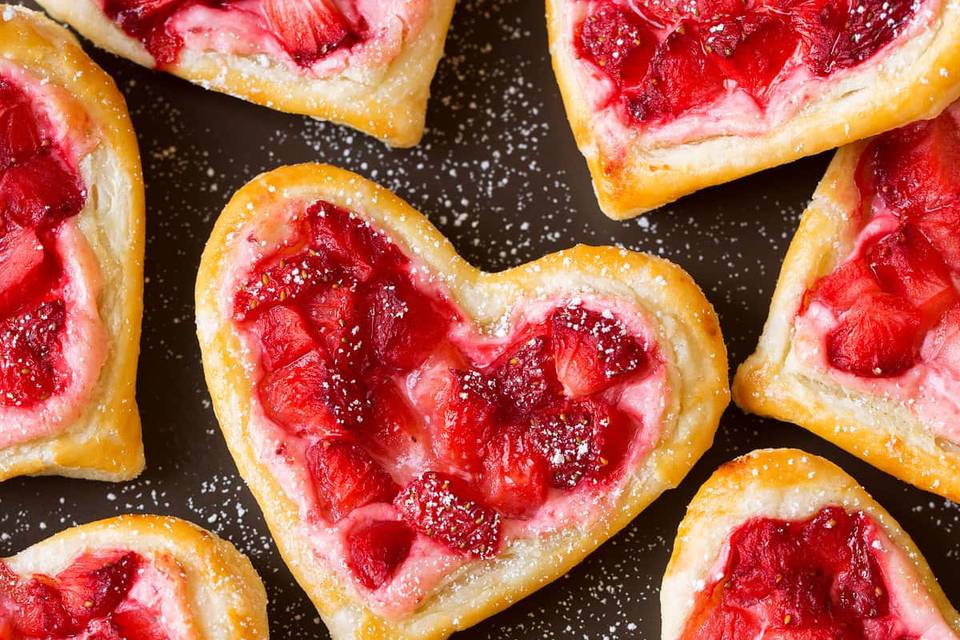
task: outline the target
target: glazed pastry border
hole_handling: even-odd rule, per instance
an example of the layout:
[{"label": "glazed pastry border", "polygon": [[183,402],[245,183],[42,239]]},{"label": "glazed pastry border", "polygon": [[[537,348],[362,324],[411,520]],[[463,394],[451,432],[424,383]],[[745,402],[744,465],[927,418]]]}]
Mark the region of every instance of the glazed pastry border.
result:
[{"label": "glazed pastry border", "polygon": [[563,20],[559,14],[563,5],[573,0],[546,0],[548,29],[553,66],[576,142],[587,161],[602,211],[613,219],[629,219],[706,187],[716,185],[892,129],[912,121],[934,117],[960,96],[960,5],[959,0],[943,0],[930,28],[916,37],[879,53],[887,70],[870,61],[855,69],[841,82],[831,83],[826,93],[767,134],[716,136],[679,144],[651,146],[639,138],[630,141],[626,160],[613,162],[592,129],[593,110],[580,88],[575,59],[560,31]]},{"label": "glazed pastry border", "polygon": [[[282,60],[265,66],[252,57],[212,52],[183,51],[179,62],[169,68],[169,72],[198,85],[281,111],[309,116],[346,125],[373,136],[394,147],[412,147],[419,143],[423,135],[431,83],[443,51],[446,35],[452,19],[455,0],[430,0],[432,12],[412,41],[406,42],[401,53],[384,68],[373,69],[352,70],[327,79],[311,79],[289,69]],[[98,46],[148,68],[155,68],[154,59],[139,41],[129,36],[102,12],[95,0],[36,0],[55,18],[67,23]]]},{"label": "glazed pastry border", "polygon": [[34,76],[66,90],[71,100],[61,102],[67,122],[91,126],[100,140],[96,148],[83,158],[78,169],[88,189],[87,204],[76,219],[77,226],[96,256],[103,282],[97,307],[109,335],[108,356],[86,408],[78,419],[57,434],[0,449],[0,481],[18,475],[59,475],[113,481],[128,480],[138,475],[145,466],[139,418],[135,396],[136,374],[142,314],[144,235],[144,190],[137,142],[124,100],[111,78],[85,54],[74,37],[65,29],[35,11],[0,4],[0,53],[8,63],[16,64]]},{"label": "glazed pastry border", "polygon": [[[691,278],[678,267],[659,258],[612,248],[577,247],[501,273],[483,273],[464,261],[445,237],[421,214],[389,191],[352,173],[329,166],[306,164],[281,168],[254,179],[235,194],[216,223],[200,264],[196,294],[198,332],[206,377],[220,424],[237,465],[265,512],[267,523],[288,566],[312,599],[335,639],[411,638],[442,638],[492,615],[565,573],[608,538],[626,525],[664,490],[676,486],[711,443],[720,417],[729,400],[726,352],[715,313]],[[355,212],[386,233],[405,251],[444,277],[445,285],[459,307],[481,325],[492,325],[518,298],[591,291],[625,299],[640,306],[652,324],[667,367],[675,414],[665,420],[663,438],[629,482],[607,520],[586,531],[574,527],[542,539],[517,541],[497,559],[468,565],[469,571],[454,572],[409,618],[391,622],[367,610],[351,585],[342,585],[334,573],[316,560],[308,543],[295,535],[300,523],[298,509],[273,478],[269,468],[258,460],[246,436],[253,388],[244,371],[245,355],[231,319],[220,314],[219,293],[233,239],[241,238],[249,222],[274,213],[288,198],[310,202],[321,198]]]},{"label": "glazed pastry border", "polygon": [[35,544],[12,557],[3,559],[16,571],[25,573],[38,572],[53,575],[66,568],[79,556],[85,553],[108,549],[130,550],[145,556],[167,552],[176,560],[185,577],[192,616],[201,633],[197,640],[265,640],[268,636],[265,588],[250,561],[230,543],[199,527],[178,518],[147,515],[125,515],[70,528]]},{"label": "glazed pastry border", "polygon": [[836,155],[814,195],[788,250],[771,304],[768,318],[755,353],[740,366],[734,379],[733,390],[735,402],[746,411],[798,424],[901,480],[956,501],[960,500],[960,450],[950,451],[938,445],[935,436],[916,415],[899,402],[874,394],[852,390],[818,372],[804,369],[788,359],[792,346],[794,323],[805,293],[820,277],[830,274],[852,253],[860,228],[855,213],[859,204],[859,192],[854,180],[857,163],[869,140],[842,148]]},{"label": "glazed pastry border", "polygon": [[796,520],[808,518],[825,506],[838,505],[849,511],[863,511],[876,521],[902,552],[915,574],[899,573],[898,578],[905,581],[913,591],[927,594],[948,624],[960,635],[960,616],[947,599],[921,552],[900,525],[850,476],[839,467],[824,459],[795,449],[769,449],[755,451],[721,466],[697,492],[680,524],[673,551],[661,586],[662,640],[676,640],[680,638],[695,605],[694,594],[698,586],[711,583],[710,573],[731,533],[747,520],[756,517]]}]

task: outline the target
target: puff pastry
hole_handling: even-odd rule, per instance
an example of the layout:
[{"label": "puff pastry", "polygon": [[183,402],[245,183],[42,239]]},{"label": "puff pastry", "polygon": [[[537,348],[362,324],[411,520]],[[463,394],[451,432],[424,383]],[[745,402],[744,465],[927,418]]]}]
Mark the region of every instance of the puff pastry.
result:
[{"label": "puff pastry", "polygon": [[960,266],[951,243],[960,227],[960,182],[950,176],[960,168],[960,108],[952,106],[936,119],[919,122],[840,150],[821,182],[789,248],[757,351],[740,367],[734,382],[734,398],[743,409],[797,423],[901,479],[954,500],[960,499],[960,438],[954,418],[960,379],[951,356],[957,342],[956,290],[951,276]]},{"label": "puff pastry", "polygon": [[0,561],[0,633],[5,637],[41,637],[53,639],[71,637],[136,640],[167,638],[171,640],[262,640],[268,637],[265,589],[249,560],[228,542],[203,529],[176,518],[138,515],[118,517],[73,527]]},{"label": "puff pastry", "polygon": [[396,147],[415,146],[423,136],[430,85],[442,52],[456,0],[392,0],[381,2],[350,0],[231,0],[215,3],[192,0],[174,0],[158,3],[147,0],[43,0],[39,3],[56,19],[66,22],[99,46],[149,68],[160,68],[199,85],[272,108],[348,125]]},{"label": "puff pastry", "polygon": [[953,1],[869,0],[865,2],[766,0],[736,3],[708,0],[686,3],[615,0],[546,0],[552,61],[576,141],[590,168],[601,209],[614,219],[630,218],[705,187],[718,184],[935,115],[960,95],[960,5]]},{"label": "puff pastry", "polygon": [[196,291],[198,333],[206,376],[221,427],[241,472],[260,503],[283,557],[318,609],[334,638],[442,638],[476,623],[563,574],[632,519],[663,491],[677,484],[710,444],[727,399],[725,350],[714,311],[687,274],[662,259],[612,248],[577,247],[502,273],[482,273],[465,262],[426,218],[388,191],[352,173],[325,165],[284,166],[254,179],[232,198],[217,222],[202,259]]},{"label": "puff pastry", "polygon": [[[661,589],[663,640],[702,638],[843,637],[953,639],[960,635],[960,615],[949,603],[919,550],[904,530],[856,481],[830,462],[797,450],[758,450],[721,467],[699,490],[681,523]],[[728,624],[721,636],[717,624],[725,619]],[[744,605],[736,614],[737,601]]]},{"label": "puff pastry", "polygon": [[129,480],[141,471],[144,463],[135,393],[135,379],[142,309],[144,230],[144,197],[137,144],[124,101],[110,78],[89,59],[69,32],[40,14],[4,4],[0,8],[0,120],[0,382],[0,480],[23,474],[56,474],[104,480]]}]

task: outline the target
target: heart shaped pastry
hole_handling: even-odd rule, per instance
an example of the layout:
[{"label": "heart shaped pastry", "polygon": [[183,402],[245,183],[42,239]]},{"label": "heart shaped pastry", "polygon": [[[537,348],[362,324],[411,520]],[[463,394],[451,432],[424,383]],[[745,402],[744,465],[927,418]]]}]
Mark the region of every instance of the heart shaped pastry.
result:
[{"label": "heart shaped pastry", "polygon": [[960,95],[960,6],[937,0],[692,0],[684,3],[677,0],[546,0],[553,63],[576,140],[590,167],[601,208],[610,218],[628,218],[660,206],[686,194],[869,136],[938,112]]},{"label": "heart shaped pastry", "polygon": [[136,139],[122,98],[110,78],[88,58],[69,33],[40,14],[4,5],[0,25],[0,480],[22,474],[59,474],[116,481],[136,476],[144,466],[140,427],[134,393],[142,305],[144,209],[142,181]]},{"label": "heart shaped pastry", "polygon": [[164,70],[203,86],[276,109],[346,124],[396,147],[417,145],[423,134],[430,84],[440,58],[456,0],[154,0],[42,0],[38,2],[57,19],[67,22],[95,44],[147,67]]},{"label": "heart shaped pastry", "polygon": [[354,174],[328,166],[300,165],[269,172],[243,187],[225,207],[204,253],[197,282],[197,324],[207,379],[220,423],[241,472],[257,498],[284,558],[317,607],[334,638],[441,638],[472,625],[561,575],[627,523],[664,490],[676,485],[710,444],[728,397],[725,353],[715,313],[687,274],[664,260],[615,248],[578,247],[502,273],[483,273],[464,262],[427,219],[391,193]]},{"label": "heart shaped pastry", "polygon": [[248,559],[225,540],[177,518],[150,516],[122,516],[85,525],[72,527],[9,558],[0,559],[0,638],[18,640],[27,638],[101,640],[262,640],[268,637],[265,589]]},{"label": "heart shaped pastry", "polygon": [[960,636],[960,614],[950,605],[919,550],[897,522],[848,475],[826,460],[794,449],[756,451],[721,467],[699,490],[681,523],[661,589],[663,640],[754,640],[780,638],[902,640],[954,640]]},{"label": "heart shaped pastry", "polygon": [[744,409],[798,423],[903,480],[958,501],[960,495],[960,355],[960,293],[956,286],[960,265],[960,103],[934,119],[915,123],[839,151],[802,221],[788,253],[763,334],[755,354],[740,368],[734,385],[737,402]]}]

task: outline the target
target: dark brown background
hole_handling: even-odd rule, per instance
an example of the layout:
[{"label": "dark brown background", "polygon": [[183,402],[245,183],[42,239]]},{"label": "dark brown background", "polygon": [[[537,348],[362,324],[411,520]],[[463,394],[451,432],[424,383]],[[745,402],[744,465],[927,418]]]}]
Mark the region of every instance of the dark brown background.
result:
[{"label": "dark brown background", "polygon": [[[54,478],[23,478],[0,483],[0,555],[7,555],[74,524],[127,512],[172,513],[224,535],[250,556],[267,585],[273,638],[303,640],[327,637],[323,624],[275,551],[259,509],[236,472],[213,415],[203,380],[193,321],[193,282],[202,248],[215,219],[229,195],[257,173],[287,163],[317,160],[338,164],[379,181],[424,211],[470,262],[489,271],[510,267],[576,243],[617,244],[666,256],[687,269],[699,282],[719,313],[734,367],[750,353],[760,332],[780,263],[797,221],[830,157],[826,154],[696,194],[640,220],[618,224],[603,217],[595,202],[584,162],[573,143],[549,63],[541,0],[461,0],[433,88],[428,132],[421,147],[397,152],[351,130],[278,113],[210,92],[88,47],[91,54],[115,79],[127,98],[139,136],[147,186],[147,278],[139,391],[148,466],[141,478],[121,485]],[[960,603],[960,508],[938,497],[908,487],[792,425],[749,417],[732,406],[724,416],[715,445],[679,489],[668,493],[567,576],[460,637],[500,639],[581,638],[659,638],[659,585],[685,506],[698,487],[719,464],[756,447],[793,446],[828,457],[854,475],[899,520],[919,544],[952,600]]]}]

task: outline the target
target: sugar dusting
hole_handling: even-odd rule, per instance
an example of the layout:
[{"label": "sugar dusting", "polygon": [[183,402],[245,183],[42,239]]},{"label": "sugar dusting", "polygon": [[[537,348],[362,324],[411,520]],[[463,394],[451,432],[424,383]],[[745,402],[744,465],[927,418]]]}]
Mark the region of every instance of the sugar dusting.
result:
[{"label": "sugar dusting", "polygon": [[[350,168],[385,185],[426,213],[468,260],[485,269],[506,268],[577,243],[621,245],[666,256],[690,270],[719,311],[733,365],[742,361],[756,343],[784,252],[799,216],[829,158],[815,158],[697,194],[641,220],[617,224],[602,218],[566,123],[547,57],[542,4],[487,0],[465,0],[460,4],[434,90],[424,144],[414,150],[392,151],[352,130],[276,113],[202,90],[100,53],[94,55],[115,78],[128,99],[139,134],[148,187],[148,225],[146,306],[139,398],[143,415],[148,468],[139,480],[117,485],[55,478],[19,479],[0,484],[0,554],[9,554],[74,524],[130,511],[176,514],[227,537],[251,558],[267,584],[273,637],[301,640],[327,637],[317,614],[279,558],[254,500],[239,478],[218,430],[202,377],[193,323],[193,282],[202,246],[226,198],[254,174],[284,163],[323,160]],[[713,469],[733,456],[759,446],[799,446],[840,463],[872,492],[915,537],[953,601],[960,601],[960,575],[950,569],[960,557],[960,508],[896,482],[797,428],[743,415],[732,408],[726,415],[715,446],[678,490],[664,495],[624,531],[562,579],[463,636],[473,638],[659,638],[659,584],[685,504]]]}]

